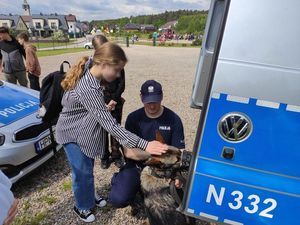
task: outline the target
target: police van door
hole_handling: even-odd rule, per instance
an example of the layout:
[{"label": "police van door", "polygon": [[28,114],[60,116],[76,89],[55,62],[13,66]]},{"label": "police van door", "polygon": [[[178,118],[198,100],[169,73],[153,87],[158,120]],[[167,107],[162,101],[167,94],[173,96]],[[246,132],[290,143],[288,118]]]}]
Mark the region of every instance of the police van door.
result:
[{"label": "police van door", "polygon": [[192,97],[192,106],[202,108],[200,121],[194,149],[195,155],[193,161],[183,207],[184,212],[188,215],[195,217],[227,224],[240,225],[300,225],[300,101],[300,0],[294,0],[230,0],[212,0],[198,66]]}]

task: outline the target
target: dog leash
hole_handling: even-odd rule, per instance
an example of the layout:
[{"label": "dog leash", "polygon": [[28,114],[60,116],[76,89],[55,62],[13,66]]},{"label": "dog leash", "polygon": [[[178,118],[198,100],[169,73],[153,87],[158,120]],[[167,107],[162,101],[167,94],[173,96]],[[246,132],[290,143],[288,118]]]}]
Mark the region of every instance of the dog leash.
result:
[{"label": "dog leash", "polygon": [[[184,178],[180,172],[177,172],[175,177],[174,177],[170,183],[169,189],[170,187],[170,193],[173,198],[178,206],[181,205],[184,192],[183,193],[183,188],[177,189],[175,185],[175,180],[177,179],[182,183],[182,187],[184,187],[186,183],[186,179]],[[181,192],[181,194],[179,194],[179,189]]]},{"label": "dog leash", "polygon": [[169,184],[170,193],[172,197],[178,206],[181,205],[182,201],[182,199],[180,195],[178,194],[178,190],[175,185],[175,181],[171,181],[170,186]]},{"label": "dog leash", "polygon": [[[183,188],[177,189],[175,185],[175,180],[172,180],[169,187],[170,189],[170,193],[172,197],[178,206],[179,207],[181,205],[184,193],[184,189]],[[186,215],[184,215],[186,220],[187,224],[196,224],[194,219],[189,217]],[[186,181],[184,177],[180,174],[179,176],[178,173],[175,179],[179,179],[183,184],[184,187]],[[181,195],[180,196],[179,191],[181,191]]]}]

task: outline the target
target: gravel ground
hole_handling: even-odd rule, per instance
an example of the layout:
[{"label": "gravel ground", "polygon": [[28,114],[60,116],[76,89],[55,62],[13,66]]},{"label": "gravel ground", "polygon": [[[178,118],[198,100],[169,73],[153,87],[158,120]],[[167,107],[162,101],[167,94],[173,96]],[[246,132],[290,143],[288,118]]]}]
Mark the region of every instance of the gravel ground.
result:
[{"label": "gravel ground", "polygon": [[[194,139],[199,116],[199,111],[189,107],[189,103],[196,66],[200,50],[197,48],[156,48],[144,46],[132,46],[129,48],[125,48],[129,61],[125,68],[126,74],[126,90],[123,96],[126,100],[124,108],[124,118],[132,111],[142,106],[139,97],[139,89],[142,83],[148,79],[154,79],[162,83],[164,91],[164,105],[174,110],[182,119],[185,130],[187,149],[192,149]],[[14,185],[13,190],[17,198],[20,198],[20,209],[15,224],[57,224],[61,225],[70,224],[83,224],[72,214],[73,198],[71,188],[71,183],[70,170],[64,153],[61,151],[52,159],[21,181]],[[131,211],[130,207],[115,210],[108,206],[96,211],[97,222],[91,224],[102,224],[119,225],[128,224],[141,225],[146,222],[142,219],[131,216]],[[69,54],[40,58],[43,74],[44,75],[50,72],[57,70],[61,61],[67,60],[73,63],[82,55],[90,54],[93,52],[82,52],[84,53]],[[98,160],[95,167],[95,182],[96,188],[100,194],[107,197],[110,187],[110,179],[117,168],[113,165],[107,170],[101,170]]]}]

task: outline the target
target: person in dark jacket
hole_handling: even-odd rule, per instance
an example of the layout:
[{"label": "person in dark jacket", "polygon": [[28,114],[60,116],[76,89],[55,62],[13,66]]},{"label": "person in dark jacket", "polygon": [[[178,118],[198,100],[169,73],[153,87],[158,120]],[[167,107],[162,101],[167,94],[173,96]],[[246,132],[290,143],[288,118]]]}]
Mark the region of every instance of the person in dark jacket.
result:
[{"label": "person in dark jacket", "polygon": [[1,50],[0,59],[0,69],[4,74],[5,81],[16,84],[18,80],[20,85],[27,87],[27,83],[28,83],[26,76],[26,71],[24,63],[23,56],[25,59],[26,56],[24,48],[22,47],[14,37],[9,34],[9,32],[8,28],[4,27],[0,27],[0,52]]},{"label": "person in dark jacket", "polygon": [[[141,87],[141,100],[144,106],[141,108],[129,114],[126,120],[125,129],[127,129],[131,132],[149,141],[156,140],[156,132],[159,131],[167,145],[173,146],[179,149],[184,149],[185,145],[184,130],[182,122],[179,116],[172,110],[162,105],[163,96],[163,92],[161,84],[154,80],[147,80]],[[140,190],[141,181],[140,178],[141,172],[144,167],[144,160],[149,159],[146,153],[140,150],[124,148],[124,154],[126,158],[126,164],[120,168],[119,172],[114,174],[110,184],[112,184],[109,196],[109,200],[112,206],[116,208],[122,208],[130,205],[135,208],[135,199],[137,194]],[[175,186],[179,189],[181,184],[179,180],[175,180]]]},{"label": "person in dark jacket", "polygon": [[[122,113],[123,107],[125,100],[121,96],[125,89],[125,73],[124,69],[122,69],[117,79],[111,82],[107,82],[103,91],[104,93],[104,99],[107,106],[112,115],[117,121],[120,125],[122,118]],[[115,165],[120,168],[124,163],[120,149],[121,146],[117,140],[110,135],[111,155],[112,161],[114,161]],[[108,132],[106,138],[105,154],[101,159],[101,168],[105,169],[109,168],[110,164],[109,138]],[[103,35],[97,35],[93,38],[92,43],[94,49],[98,49],[104,43],[108,42],[107,38]]]}]

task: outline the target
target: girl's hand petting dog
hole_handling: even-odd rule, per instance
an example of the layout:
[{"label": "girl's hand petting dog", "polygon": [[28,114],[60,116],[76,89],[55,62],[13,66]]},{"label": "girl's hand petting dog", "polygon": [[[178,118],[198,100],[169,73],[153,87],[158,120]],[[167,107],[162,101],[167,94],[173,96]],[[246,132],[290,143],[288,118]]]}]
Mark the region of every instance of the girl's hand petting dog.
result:
[{"label": "girl's hand petting dog", "polygon": [[161,142],[156,141],[153,141],[149,142],[147,146],[145,151],[151,154],[152,155],[162,155],[162,154],[167,152],[168,148],[168,145],[160,143]]}]

